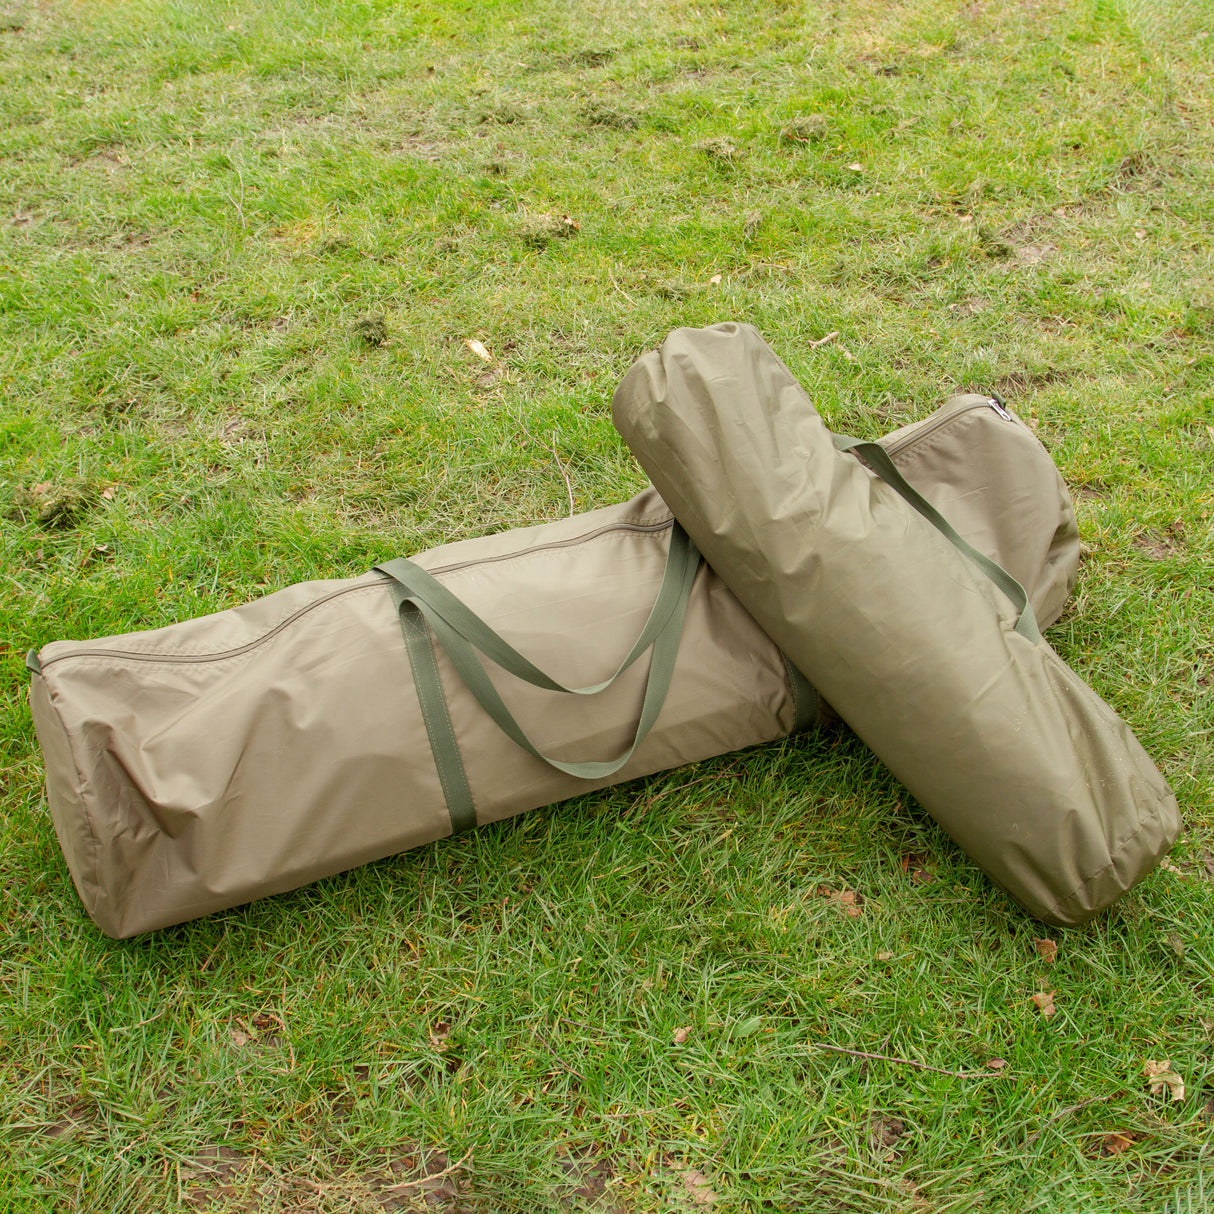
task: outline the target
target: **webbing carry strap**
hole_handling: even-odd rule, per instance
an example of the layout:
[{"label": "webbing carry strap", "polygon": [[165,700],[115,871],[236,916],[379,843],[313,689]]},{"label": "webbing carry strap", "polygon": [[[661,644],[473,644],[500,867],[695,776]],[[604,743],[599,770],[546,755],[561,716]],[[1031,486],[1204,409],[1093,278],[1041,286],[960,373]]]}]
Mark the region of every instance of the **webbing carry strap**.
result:
[{"label": "webbing carry strap", "polygon": [[[625,765],[657,719],[668,692],[684,624],[687,603],[701,558],[696,546],[677,523],[672,523],[670,545],[663,577],[654,605],[638,638],[615,672],[604,681],[585,687],[567,687],[531,663],[425,570],[402,557],[374,567],[390,580],[433,754],[456,831],[476,824],[471,796],[439,681],[433,650],[422,619],[442,644],[462,680],[491,718],[515,743],[561,772],[590,781],[612,775]],[[605,690],[648,649],[653,649],[640,716],[632,742],[621,755],[607,761],[565,762],[546,756],[535,747],[509,711],[484,668],[480,654],[532,686],[567,694],[592,695]]]},{"label": "webbing carry strap", "polygon": [[1019,614],[1015,630],[1034,643],[1042,638],[1027,592],[1014,577],[989,557],[972,546],[953,528],[951,524],[906,481],[885,449],[878,444],[836,434],[832,437],[839,451],[855,453],[953,544],[961,552],[976,564],[1009,597]]},{"label": "webbing carry strap", "polygon": [[435,654],[422,612],[398,583],[390,582],[389,588],[396,606],[425,727],[454,833],[472,829],[477,825],[474,803],[442,689]]}]

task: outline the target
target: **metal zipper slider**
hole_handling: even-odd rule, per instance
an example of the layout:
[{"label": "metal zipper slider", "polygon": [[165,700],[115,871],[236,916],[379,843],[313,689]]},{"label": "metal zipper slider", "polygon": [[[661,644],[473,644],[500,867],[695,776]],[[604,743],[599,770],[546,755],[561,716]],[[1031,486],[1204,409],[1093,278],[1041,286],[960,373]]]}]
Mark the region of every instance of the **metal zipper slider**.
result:
[{"label": "metal zipper slider", "polygon": [[1011,414],[1006,408],[1003,403],[997,396],[991,395],[989,398],[989,404],[1004,420],[1013,420]]}]

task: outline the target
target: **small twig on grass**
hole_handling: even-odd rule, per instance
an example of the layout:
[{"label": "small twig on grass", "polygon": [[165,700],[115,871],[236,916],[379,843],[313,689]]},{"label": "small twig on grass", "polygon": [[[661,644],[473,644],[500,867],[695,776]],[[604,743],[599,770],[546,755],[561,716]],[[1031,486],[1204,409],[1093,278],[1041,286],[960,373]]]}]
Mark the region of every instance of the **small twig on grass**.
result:
[{"label": "small twig on grass", "polygon": [[815,349],[823,346],[833,341],[840,335],[838,330],[830,332],[821,338],[808,343],[808,348]]},{"label": "small twig on grass", "polygon": [[391,1192],[416,1187],[444,1178],[460,1168],[471,1156],[474,1148],[469,1148],[463,1157],[455,1163],[440,1171],[414,1180],[406,1181],[387,1187],[384,1191]]},{"label": "small twig on grass", "polygon": [[636,300],[623,289],[616,280],[609,266],[608,268],[608,275],[612,284],[619,293],[631,304],[636,307]]},{"label": "small twig on grass", "polygon": [[965,1072],[942,1069],[910,1059],[890,1055],[861,1051],[825,1043],[817,1042],[818,1048],[863,1058],[910,1066],[914,1068],[962,1079],[983,1079],[999,1077],[998,1072]]},{"label": "small twig on grass", "polygon": [[554,429],[552,440],[551,451],[564,480],[567,491],[570,517],[574,517],[575,511],[574,497],[569,475],[557,452],[556,443],[556,432]]}]

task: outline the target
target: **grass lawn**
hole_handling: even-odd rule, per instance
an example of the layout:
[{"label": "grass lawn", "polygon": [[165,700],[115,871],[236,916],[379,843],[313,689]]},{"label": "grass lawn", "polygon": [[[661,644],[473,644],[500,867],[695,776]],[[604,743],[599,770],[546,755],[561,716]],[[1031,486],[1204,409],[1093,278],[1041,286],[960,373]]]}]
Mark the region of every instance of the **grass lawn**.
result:
[{"label": "grass lawn", "polygon": [[[11,0],[0,7],[0,1140],[0,1210],[35,1211],[837,1211],[1189,1211],[1214,1200],[1214,275],[1214,0],[818,0],[417,2]],[[610,393],[631,362],[677,326],[728,319],[757,323],[836,428],[870,437],[925,414],[958,388],[998,390],[1037,428],[1073,488],[1085,549],[1075,599],[1048,639],[1131,723],[1179,796],[1187,828],[1167,866],[1087,928],[1047,932],[994,889],[846,730],[776,744],[588,796],[230,912],[119,944],[91,928],[72,888],[46,813],[21,657],[28,646],[170,624],[310,577],[349,576],[395,554],[625,499],[644,481],[609,421]],[[1152,1093],[1143,1068],[1165,1060],[1184,1081],[1183,1099]]]}]

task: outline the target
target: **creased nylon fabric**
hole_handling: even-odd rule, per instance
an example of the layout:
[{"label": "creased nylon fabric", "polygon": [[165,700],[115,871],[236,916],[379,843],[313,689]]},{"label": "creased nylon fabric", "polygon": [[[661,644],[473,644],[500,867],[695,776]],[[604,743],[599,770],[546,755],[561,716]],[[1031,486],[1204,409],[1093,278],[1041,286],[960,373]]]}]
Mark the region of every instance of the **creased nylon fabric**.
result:
[{"label": "creased nylon fabric", "polygon": [[616,427],[704,556],[772,638],[929,812],[1002,888],[1035,916],[1060,925],[1079,924],[1108,905],[1153,868],[1180,831],[1174,795],[1129,728],[1048,646],[1016,632],[1018,610],[995,584],[874,472],[840,450],[800,384],[752,326],[727,324],[677,331],[630,370],[613,397]]}]

